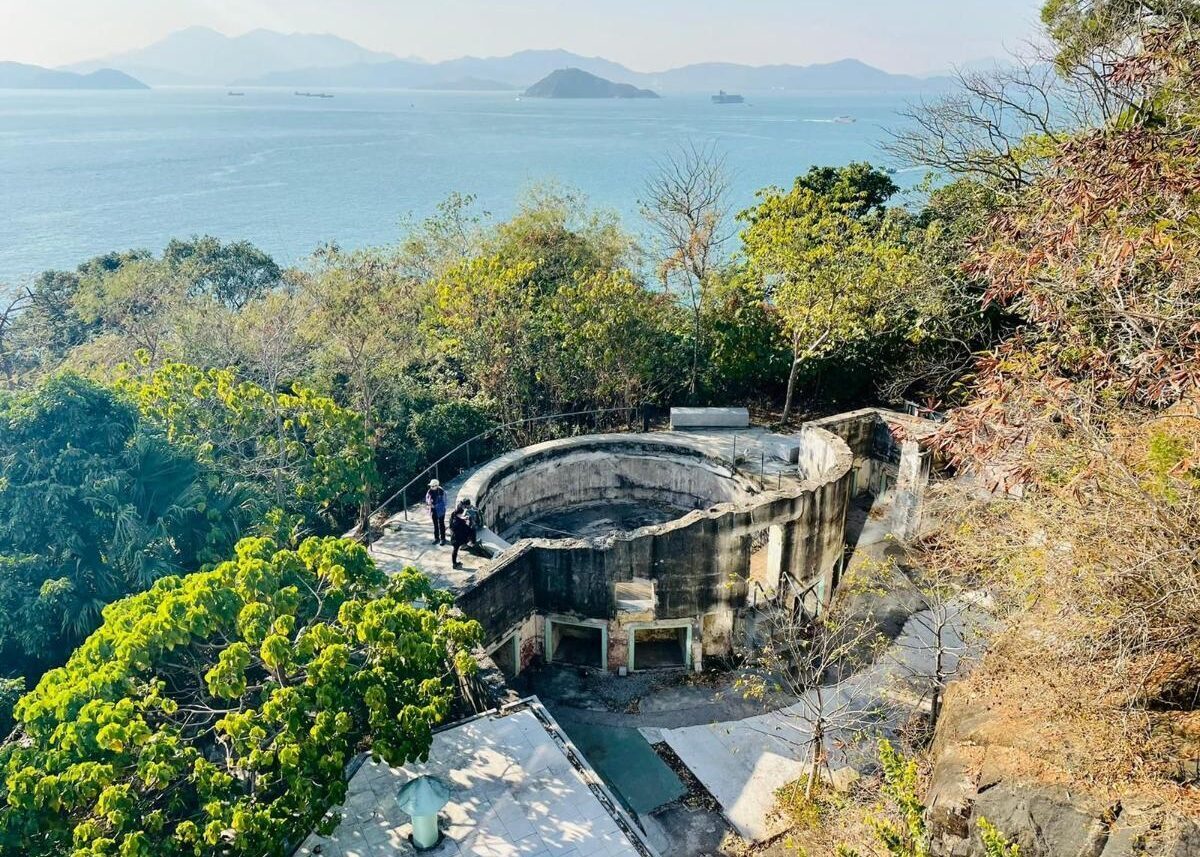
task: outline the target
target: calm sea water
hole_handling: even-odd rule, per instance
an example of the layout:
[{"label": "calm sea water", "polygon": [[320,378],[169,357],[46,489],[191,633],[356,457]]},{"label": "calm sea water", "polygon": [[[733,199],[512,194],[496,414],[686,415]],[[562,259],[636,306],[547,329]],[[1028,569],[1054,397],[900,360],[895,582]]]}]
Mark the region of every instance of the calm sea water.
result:
[{"label": "calm sea water", "polygon": [[[406,216],[425,216],[453,190],[476,194],[483,208],[500,217],[510,212],[523,186],[552,179],[582,189],[594,203],[615,209],[638,231],[637,200],[656,159],[680,143],[716,144],[734,173],[734,205],[750,204],[756,188],[786,183],[813,164],[839,164],[859,159],[888,163],[879,146],[906,99],[892,96],[756,96],[745,105],[713,105],[703,96],[676,96],[654,101],[519,101],[511,94],[337,91],[334,99],[303,99],[279,90],[247,90],[244,97],[229,97],[223,89],[159,89],[148,92],[96,93],[0,92],[0,283],[18,284],[44,268],[72,266],[96,253],[133,247],[160,249],[170,237],[208,233],[227,240],[248,238],[285,262],[295,261],[326,240],[350,247],[394,242]],[[900,172],[897,183],[914,185],[922,174]],[[856,118],[852,125],[832,122],[840,114]]]}]

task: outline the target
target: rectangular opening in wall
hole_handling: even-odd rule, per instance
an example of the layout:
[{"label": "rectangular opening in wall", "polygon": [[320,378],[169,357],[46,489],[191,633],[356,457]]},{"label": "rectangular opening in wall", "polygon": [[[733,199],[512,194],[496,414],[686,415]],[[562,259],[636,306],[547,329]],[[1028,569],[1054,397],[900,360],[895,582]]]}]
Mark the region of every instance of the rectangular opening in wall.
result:
[{"label": "rectangular opening in wall", "polygon": [[570,624],[555,620],[550,623],[550,647],[549,660],[574,665],[600,668],[604,663],[603,635],[600,627]]},{"label": "rectangular opening in wall", "polygon": [[513,634],[501,643],[491,654],[492,660],[505,676],[510,678],[518,675],[520,671],[519,648],[519,638],[518,634]]},{"label": "rectangular opening in wall", "polygon": [[684,627],[636,629],[632,633],[632,643],[634,648],[633,670],[686,667],[688,662],[687,652],[688,638],[688,629]]}]

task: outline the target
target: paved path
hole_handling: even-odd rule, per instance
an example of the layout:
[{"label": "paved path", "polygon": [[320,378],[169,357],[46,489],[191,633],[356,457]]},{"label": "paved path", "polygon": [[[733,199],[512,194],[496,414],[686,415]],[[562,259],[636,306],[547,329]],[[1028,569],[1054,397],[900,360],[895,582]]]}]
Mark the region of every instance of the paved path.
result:
[{"label": "paved path", "polygon": [[[804,714],[814,706],[815,695],[811,691],[794,704],[774,712],[738,720],[663,730],[660,735],[721,804],[724,814],[744,838],[759,842],[783,832],[787,824],[770,816],[775,804],[775,790],[803,776],[806,743],[812,733]],[[905,625],[901,635],[875,664],[836,685],[824,687],[826,711],[861,712],[861,721],[873,721],[873,732],[887,737],[913,709],[894,700],[897,692],[904,694],[913,677],[931,675],[935,653],[928,648],[932,637],[928,626],[929,612],[915,613]],[[831,767],[869,768],[874,762],[874,742],[857,739],[853,729],[845,729],[830,735],[827,744]],[[961,630],[950,633],[952,648],[963,649]]]},{"label": "paved path", "polygon": [[[385,526],[385,534],[371,545],[370,552],[379,567],[388,574],[395,574],[410,566],[418,569],[430,577],[436,587],[456,591],[467,585],[489,562],[488,558],[472,553],[465,547],[460,549],[459,558],[463,568],[456,570],[451,565],[451,546],[434,544],[431,517],[426,506],[422,503],[409,507],[407,518],[402,512],[389,519]],[[457,502],[459,490],[474,470],[463,473],[443,485],[447,496],[447,531],[449,517]]]}]

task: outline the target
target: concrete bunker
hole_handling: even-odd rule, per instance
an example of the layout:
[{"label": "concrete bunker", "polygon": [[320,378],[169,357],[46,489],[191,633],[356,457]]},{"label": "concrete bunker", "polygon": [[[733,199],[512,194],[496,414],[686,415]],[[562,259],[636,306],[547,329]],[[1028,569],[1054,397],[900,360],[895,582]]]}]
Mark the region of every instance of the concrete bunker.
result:
[{"label": "concrete bunker", "polygon": [[736,629],[753,592],[754,603],[796,590],[831,594],[842,556],[853,456],[840,438],[825,429],[809,428],[787,437],[756,429],[585,436],[547,442],[512,452],[484,465],[462,484],[459,495],[471,497],[482,512],[488,540],[499,546],[498,556],[459,593],[459,607],[482,623],[490,641],[519,640],[501,654],[507,672],[516,673],[533,658],[608,670],[701,669],[706,658],[730,656]]}]

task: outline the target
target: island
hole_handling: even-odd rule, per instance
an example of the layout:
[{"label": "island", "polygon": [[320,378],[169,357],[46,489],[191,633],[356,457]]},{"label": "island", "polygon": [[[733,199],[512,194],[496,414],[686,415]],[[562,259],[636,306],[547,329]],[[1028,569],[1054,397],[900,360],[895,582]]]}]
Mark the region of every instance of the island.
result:
[{"label": "island", "polygon": [[146,84],[118,70],[106,68],[83,74],[46,68],[34,65],[12,62],[0,62],[0,89],[111,90],[144,90],[149,88]]},{"label": "island", "polygon": [[525,91],[524,97],[563,99],[578,98],[641,98],[656,99],[660,96],[651,90],[640,89],[630,84],[616,83],[576,68],[568,68],[555,71]]}]

